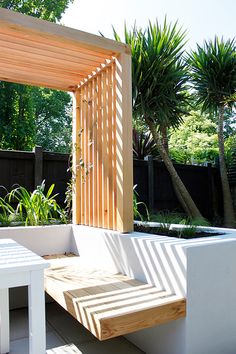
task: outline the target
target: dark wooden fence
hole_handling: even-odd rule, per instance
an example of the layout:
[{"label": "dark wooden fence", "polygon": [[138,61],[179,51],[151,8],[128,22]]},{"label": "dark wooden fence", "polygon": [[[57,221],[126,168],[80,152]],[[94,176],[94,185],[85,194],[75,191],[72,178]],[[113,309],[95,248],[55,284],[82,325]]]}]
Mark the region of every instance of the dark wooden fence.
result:
[{"label": "dark wooden fence", "polygon": [[[41,147],[36,147],[33,152],[14,151],[0,150],[0,185],[5,187],[9,191],[14,187],[18,185],[24,186],[27,190],[32,191],[35,189],[37,185],[41,184],[42,180],[45,180],[46,184],[46,190],[51,184],[55,184],[54,192],[58,193],[57,202],[63,205],[67,183],[70,179],[70,173],[68,170],[69,162],[68,164],[69,155],[42,151]],[[0,192],[1,196],[5,194],[5,190],[1,187]]]},{"label": "dark wooden fence", "polygon": [[[139,200],[145,202],[149,209],[149,210],[160,211],[174,211],[181,212],[182,210],[175,193],[173,187],[169,174],[165,167],[163,162],[156,161],[151,158],[147,161],[139,160],[134,160],[134,184],[137,184],[137,191],[139,196]],[[222,195],[219,170],[208,164],[208,166],[199,166],[175,164],[175,168],[202,214],[205,217],[210,220],[217,220],[219,216],[222,216]]]},{"label": "dark wooden fence", "polygon": [[[69,162],[69,155],[49,152],[43,152],[39,146],[32,152],[12,151],[0,150],[0,184],[10,191],[14,185],[21,185],[32,191],[42,180],[46,180],[46,187],[49,187],[53,182],[55,185],[55,193],[59,193],[57,200],[62,206],[64,201],[66,188],[71,176],[70,172],[68,172]],[[163,163],[150,158],[148,161],[138,160],[134,160],[134,184],[137,184],[137,189],[139,196],[139,200],[145,202],[150,210],[159,211],[161,210],[182,211],[175,194],[169,175]],[[222,199],[219,172],[216,168],[210,166],[204,167],[200,166],[180,165],[175,165],[176,169],[200,210],[205,217],[212,220],[222,214]],[[0,188],[0,195],[4,195],[4,189]]]}]

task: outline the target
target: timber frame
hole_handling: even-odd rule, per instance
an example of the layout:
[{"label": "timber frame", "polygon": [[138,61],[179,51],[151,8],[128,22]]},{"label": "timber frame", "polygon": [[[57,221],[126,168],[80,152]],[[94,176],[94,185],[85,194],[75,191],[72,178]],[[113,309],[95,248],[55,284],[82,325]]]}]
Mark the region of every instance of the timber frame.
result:
[{"label": "timber frame", "polygon": [[131,55],[129,46],[118,42],[38,19],[0,8],[0,80],[45,87],[72,92],[74,97],[73,124],[73,223],[127,232],[132,231],[133,223],[132,188],[133,184],[132,165],[132,132]]}]

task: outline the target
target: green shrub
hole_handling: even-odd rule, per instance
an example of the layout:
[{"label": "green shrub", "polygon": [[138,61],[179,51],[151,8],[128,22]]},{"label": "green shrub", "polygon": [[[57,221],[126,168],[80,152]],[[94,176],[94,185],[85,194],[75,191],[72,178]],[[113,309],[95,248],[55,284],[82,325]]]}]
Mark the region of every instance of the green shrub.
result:
[{"label": "green shrub", "polygon": [[20,186],[12,190],[7,196],[9,204],[16,200],[17,204],[15,214],[24,222],[25,226],[47,225],[59,222],[66,223],[66,216],[65,212],[58,204],[55,199],[58,194],[52,195],[55,185],[53,184],[51,185],[46,194],[44,193],[45,189],[45,180],[32,193],[27,191],[24,187]]}]

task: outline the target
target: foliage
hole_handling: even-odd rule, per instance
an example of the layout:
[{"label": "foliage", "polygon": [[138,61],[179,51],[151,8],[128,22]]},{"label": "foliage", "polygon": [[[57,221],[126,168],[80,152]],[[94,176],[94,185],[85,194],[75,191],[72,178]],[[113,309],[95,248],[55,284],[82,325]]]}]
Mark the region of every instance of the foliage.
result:
[{"label": "foliage", "polygon": [[145,203],[140,201],[138,201],[138,194],[136,190],[137,185],[136,184],[133,188],[133,208],[134,218],[135,220],[139,219],[143,221],[144,221],[144,217],[142,215],[139,210],[139,206],[143,206],[145,210],[146,214],[146,219],[149,220],[149,218],[150,218],[148,209]]},{"label": "foliage", "polygon": [[220,106],[223,105],[232,106],[234,102],[234,96],[236,92],[236,43],[234,39],[225,41],[217,37],[212,41],[205,41],[202,47],[197,44],[197,50],[190,53],[189,58],[189,62],[191,66],[191,78],[193,85],[197,90],[197,94],[198,98],[197,103],[202,104],[203,111],[210,111],[217,112]]},{"label": "foliage", "polygon": [[0,148],[5,149],[26,150],[30,151],[36,145],[42,146],[44,150],[60,152],[69,152],[71,141],[71,124],[72,120],[71,113],[71,98],[68,93],[54,90],[27,86],[12,83],[0,82]]},{"label": "foliage", "polygon": [[36,122],[36,133],[35,144],[41,146],[45,150],[64,153],[70,153],[72,126],[72,101],[70,95],[65,92],[55,90],[39,88],[34,87],[32,90],[32,96],[34,112],[34,118]]},{"label": "foliage", "polygon": [[154,141],[150,132],[148,133],[143,132],[145,131],[139,131],[135,129],[133,129],[133,157],[136,159],[140,159],[144,160],[144,158],[150,155],[154,156],[158,156],[158,153],[156,145]]},{"label": "foliage", "polygon": [[[45,89],[4,82],[0,82],[0,148],[6,149],[27,150],[31,150],[36,145],[42,145],[44,149],[53,151],[68,152],[70,146],[71,126],[71,117],[69,113],[71,106],[71,99],[68,93]],[[32,1],[26,0],[1,0],[0,7],[6,8],[36,17],[55,22],[60,20],[62,15],[73,0],[60,0],[56,1],[46,0],[36,0]]]},{"label": "foliage", "polygon": [[35,123],[32,118],[33,114],[33,105],[30,87],[6,82],[0,82],[0,118],[1,122],[0,127],[0,148],[5,149],[14,149],[18,150],[22,149],[27,150],[32,150],[35,138]]},{"label": "foliage", "polygon": [[56,195],[52,195],[55,184],[51,185],[46,194],[44,193],[45,189],[45,182],[43,181],[41,185],[36,188],[32,193],[28,192],[24,187],[20,186],[12,190],[7,196],[9,205],[12,201],[17,201],[17,206],[15,212],[25,224],[25,226],[29,226],[46,225],[54,223],[59,221],[65,223],[66,221],[65,213],[60,207],[57,203],[55,199]]},{"label": "foliage", "polygon": [[185,117],[183,122],[177,130],[172,130],[169,142],[170,156],[178,163],[185,163],[189,164],[196,163],[200,164],[205,162],[209,162],[214,163],[218,155],[217,130],[216,123],[211,120],[210,116],[199,112],[200,111],[191,111],[190,114]]},{"label": "foliage", "polygon": [[216,37],[215,37],[214,41],[205,41],[203,47],[197,46],[197,50],[190,53],[189,60],[192,72],[192,82],[196,90],[197,90],[198,102],[202,104],[202,110],[214,112],[217,119],[218,129],[219,162],[223,195],[224,217],[225,226],[230,227],[235,227],[235,214],[234,214],[232,197],[228,181],[225,157],[224,136],[224,123],[226,108],[232,108],[235,104],[236,82],[236,42],[234,39],[225,41]]},{"label": "foliage", "polygon": [[7,197],[2,198],[1,196],[0,198],[0,225],[3,226],[10,226],[12,222],[16,221],[20,219],[20,217],[16,212],[14,208],[7,202]]},{"label": "foliage", "polygon": [[[150,220],[160,223],[160,225],[158,228],[161,233],[169,233],[171,229],[172,230],[176,230],[177,232],[178,237],[182,237],[187,238],[193,237],[196,234],[198,225],[199,226],[210,226],[210,223],[204,218],[194,218],[194,219],[187,217],[182,214],[177,213],[173,212],[161,212],[159,213],[151,216]],[[178,224],[184,226],[182,227],[173,227],[173,224]]]},{"label": "foliage", "polygon": [[50,21],[55,22],[59,21],[61,19],[62,15],[68,7],[74,0],[33,0],[35,1],[29,0],[1,0],[0,6],[7,9],[12,10],[35,17]]},{"label": "foliage", "polygon": [[235,132],[225,140],[225,156],[226,158],[227,166],[230,166],[233,161],[234,157],[235,159],[236,145],[236,132]]},{"label": "foliage", "polygon": [[155,222],[159,224],[159,225],[144,223],[135,224],[135,230],[140,232],[144,232],[152,234],[163,235],[168,236],[188,238],[198,237],[199,231],[197,226],[210,226],[209,222],[203,218],[199,218],[191,219],[182,214],[166,211],[168,212],[161,212],[150,216],[150,220]]},{"label": "foliage", "polygon": [[179,224],[183,219],[183,215],[178,213],[165,211],[167,212],[160,212],[156,214],[151,215],[150,220],[154,222],[160,223],[160,227],[159,225],[160,232],[164,233],[166,232],[167,234],[170,229],[172,223],[173,224]]},{"label": "foliage", "polygon": [[[163,122],[167,126],[177,126],[182,119],[182,115],[186,112],[185,107],[188,100],[187,87],[188,76],[186,64],[182,59],[185,34],[182,30],[177,28],[177,23],[168,25],[166,19],[162,28],[157,21],[153,26],[150,22],[147,30],[137,29],[135,25],[130,32],[125,26],[125,42],[131,46],[132,58],[132,77],[133,109],[134,115],[140,118],[145,115],[151,117],[159,127]],[[120,42],[120,38],[114,28],[114,38]]]},{"label": "foliage", "polygon": [[[132,85],[133,107],[134,115],[142,119],[149,129],[158,148],[159,153],[165,164],[169,172],[178,198],[184,210],[192,217],[200,216],[200,212],[194,202],[176,171],[173,164],[168,155],[166,145],[163,144],[167,136],[167,129],[170,127],[177,127],[182,120],[182,116],[186,111],[189,100],[189,96],[187,91],[188,85],[188,68],[185,61],[183,60],[185,32],[178,28],[177,23],[168,25],[166,19],[164,25],[160,26],[158,22],[153,25],[150,22],[148,27],[145,31],[139,30],[135,26],[131,31],[127,31],[125,26],[125,42],[130,45],[132,54]],[[120,42],[120,38],[114,29],[114,38]]]},{"label": "foliage", "polygon": [[204,218],[197,218],[193,219],[188,218],[181,220],[180,225],[181,223],[184,227],[177,229],[178,233],[178,235],[181,239],[181,237],[186,238],[192,238],[195,234],[196,236],[198,226],[210,226],[210,223]]}]

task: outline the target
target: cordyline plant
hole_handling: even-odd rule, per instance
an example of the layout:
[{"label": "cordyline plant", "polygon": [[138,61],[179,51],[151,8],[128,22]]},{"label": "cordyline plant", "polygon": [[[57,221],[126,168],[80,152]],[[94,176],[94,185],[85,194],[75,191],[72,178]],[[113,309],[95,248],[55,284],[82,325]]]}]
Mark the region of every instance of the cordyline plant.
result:
[{"label": "cordyline plant", "polygon": [[217,37],[212,41],[205,41],[202,47],[197,44],[197,50],[191,52],[189,56],[189,61],[192,73],[191,78],[193,86],[197,93],[198,99],[198,103],[202,104],[202,111],[212,111],[217,119],[218,131],[219,161],[224,203],[224,222],[226,227],[235,227],[235,219],[231,194],[227,176],[227,172],[225,160],[224,141],[224,136],[223,132],[224,124],[224,118],[226,109],[232,108],[235,104],[236,88],[236,43],[234,39],[225,41]]},{"label": "cordyline plant", "polygon": [[[184,51],[185,39],[185,32],[177,28],[177,22],[173,25],[168,25],[166,19],[162,28],[157,21],[153,26],[150,22],[145,32],[135,26],[130,32],[125,28],[125,42],[131,46],[132,58],[132,77],[133,111],[134,116],[141,118],[148,128],[152,135],[158,149],[160,155],[171,177],[176,194],[185,212],[192,218],[200,218],[201,214],[176,171],[163,143],[165,132],[170,127],[178,127],[186,110],[189,100],[187,89],[187,85],[189,77],[187,65],[182,59]],[[120,41],[120,38],[113,28],[115,40]]]},{"label": "cordyline plant", "polygon": [[142,131],[141,132],[137,131],[139,130],[133,129],[133,156],[135,159],[139,159],[144,160],[147,156],[151,155],[152,156],[158,156],[156,145],[150,133],[146,133]]}]

